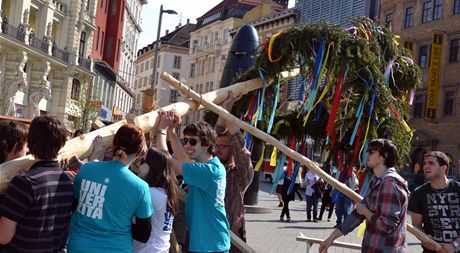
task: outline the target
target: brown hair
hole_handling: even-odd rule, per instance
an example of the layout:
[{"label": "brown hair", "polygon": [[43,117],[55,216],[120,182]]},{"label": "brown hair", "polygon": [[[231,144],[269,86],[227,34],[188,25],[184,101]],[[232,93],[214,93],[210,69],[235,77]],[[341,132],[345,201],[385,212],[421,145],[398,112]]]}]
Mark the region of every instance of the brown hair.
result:
[{"label": "brown hair", "polygon": [[426,157],[431,156],[436,158],[439,165],[442,166],[446,165],[445,166],[449,167],[450,162],[448,156],[444,153],[440,151],[430,151],[425,154],[424,153],[424,157]]},{"label": "brown hair", "polygon": [[215,154],[216,132],[214,130],[207,122],[201,121],[200,122],[191,124],[186,127],[183,131],[183,134],[186,135],[193,136],[197,136],[200,140],[202,146],[210,145],[209,146],[207,151],[212,155],[216,155]]},{"label": "brown hair", "polygon": [[368,151],[377,151],[381,156],[385,158],[385,160],[384,165],[388,168],[394,167],[397,162],[399,158],[398,159],[397,149],[395,145],[391,140],[385,139],[375,139],[370,142],[368,147]]},{"label": "brown hair", "polygon": [[132,124],[126,124],[119,128],[119,129],[115,135],[113,141],[113,156],[118,158],[125,159],[128,155],[141,153],[146,145],[145,142],[145,138],[142,129]]},{"label": "brown hair", "polygon": [[176,214],[178,210],[178,195],[176,187],[176,182],[175,173],[172,168],[171,161],[171,157],[169,153],[165,151],[157,149],[152,147],[148,149],[145,161],[149,167],[149,171],[146,176],[144,180],[148,183],[150,187],[156,187],[163,188],[167,195],[168,202],[168,206],[173,214]]},{"label": "brown hair", "polygon": [[67,138],[67,131],[63,124],[55,117],[49,116],[38,116],[33,119],[30,126],[29,131],[27,138],[28,145],[30,153],[37,158],[45,160],[53,160],[57,158],[60,149],[65,145]]},{"label": "brown hair", "polygon": [[28,127],[24,123],[17,121],[2,121],[0,124],[0,164],[6,162],[7,157],[9,153],[15,153],[21,150],[24,146],[26,144],[27,138]]},{"label": "brown hair", "polygon": [[227,127],[220,125],[216,125],[215,128],[216,133],[217,137],[230,137],[231,135]]}]

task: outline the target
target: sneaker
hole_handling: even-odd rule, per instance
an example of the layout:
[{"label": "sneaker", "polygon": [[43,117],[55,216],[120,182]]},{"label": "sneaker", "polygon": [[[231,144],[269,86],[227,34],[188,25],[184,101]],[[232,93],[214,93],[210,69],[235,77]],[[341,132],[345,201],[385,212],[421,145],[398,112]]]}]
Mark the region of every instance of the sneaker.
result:
[{"label": "sneaker", "polygon": [[280,221],[284,221],[284,220],[283,216],[280,216]]},{"label": "sneaker", "polygon": [[321,218],[317,218],[318,221],[321,221],[323,219]]},{"label": "sneaker", "polygon": [[316,223],[319,221],[315,219],[315,220],[312,221]]},{"label": "sneaker", "polygon": [[311,222],[311,219],[307,219],[306,222]]},{"label": "sneaker", "polygon": [[283,207],[283,203],[281,201],[278,206],[279,207]]},{"label": "sneaker", "polygon": [[290,217],[287,217],[286,222],[289,222],[290,221]]}]

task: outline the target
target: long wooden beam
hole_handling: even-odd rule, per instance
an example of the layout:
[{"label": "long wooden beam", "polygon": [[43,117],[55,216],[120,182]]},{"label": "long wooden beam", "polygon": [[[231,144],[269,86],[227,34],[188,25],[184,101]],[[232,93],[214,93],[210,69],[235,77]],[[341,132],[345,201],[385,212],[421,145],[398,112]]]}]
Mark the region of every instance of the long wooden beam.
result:
[{"label": "long wooden beam", "polygon": [[[240,128],[245,130],[260,139],[274,146],[283,153],[309,168],[316,174],[324,180],[343,193],[354,200],[359,202],[363,199],[361,196],[349,188],[344,184],[338,181],[322,170],[317,163],[310,160],[306,157],[288,147],[272,136],[264,132],[253,126],[242,121],[223,108],[210,101],[207,100],[206,97],[199,94],[192,90],[186,85],[177,80],[165,71],[160,77],[164,80],[171,86],[182,93],[184,95],[200,103],[207,109],[219,115],[229,122],[234,124]],[[407,223],[407,230],[419,239],[420,241],[433,244],[439,249],[441,249],[441,245],[433,240],[420,230]]]},{"label": "long wooden beam", "polygon": [[[85,158],[90,155],[93,147],[92,142],[97,135],[102,136],[103,143],[107,146],[112,146],[113,137],[117,131],[122,125],[127,124],[126,118],[115,123],[67,141],[66,145],[60,150],[59,155],[60,159],[68,159],[74,156]],[[28,170],[35,161],[33,157],[29,155],[1,164],[0,165],[0,194],[5,193],[8,184],[15,175],[22,171]],[[218,104],[224,101],[228,95],[228,91],[232,91],[236,94],[246,94],[262,87],[262,81],[257,78],[230,86],[204,94],[202,97],[208,101],[212,101]],[[168,110],[175,109],[181,116],[185,116],[203,108],[203,106],[193,100],[187,100],[185,101],[172,104],[162,108],[164,110]],[[143,129],[144,132],[150,132],[155,126],[157,115],[157,110],[152,111],[134,118],[134,124]],[[294,70],[291,75],[296,75],[299,70]],[[289,73],[285,73],[285,77],[289,75]]]}]

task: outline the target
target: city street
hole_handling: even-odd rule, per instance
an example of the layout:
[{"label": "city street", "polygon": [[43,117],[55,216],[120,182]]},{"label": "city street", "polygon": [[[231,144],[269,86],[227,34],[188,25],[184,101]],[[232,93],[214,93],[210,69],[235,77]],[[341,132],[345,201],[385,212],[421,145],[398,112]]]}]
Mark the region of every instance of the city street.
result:
[{"label": "city street", "polygon": [[[277,253],[284,252],[288,253],[295,252],[306,252],[306,243],[295,241],[301,231],[305,236],[310,237],[324,239],[333,231],[333,227],[335,223],[335,214],[331,217],[331,222],[327,222],[327,212],[323,215],[323,220],[317,223],[309,222],[305,222],[306,218],[306,205],[305,200],[299,201],[296,195],[296,200],[290,202],[291,222],[283,222],[279,220],[280,213],[282,208],[278,207],[278,200],[276,195],[269,195],[271,184],[266,180],[261,180],[259,194],[259,206],[273,208],[273,212],[268,214],[246,214],[247,241],[250,246],[258,252],[265,253]],[[420,243],[412,234],[408,233],[408,253],[417,253],[422,251]],[[361,244],[362,238],[357,238],[357,228],[353,232],[344,237],[341,237],[336,241]],[[355,253],[360,251],[331,247],[328,253]],[[318,245],[315,244],[311,252],[318,252]]]}]

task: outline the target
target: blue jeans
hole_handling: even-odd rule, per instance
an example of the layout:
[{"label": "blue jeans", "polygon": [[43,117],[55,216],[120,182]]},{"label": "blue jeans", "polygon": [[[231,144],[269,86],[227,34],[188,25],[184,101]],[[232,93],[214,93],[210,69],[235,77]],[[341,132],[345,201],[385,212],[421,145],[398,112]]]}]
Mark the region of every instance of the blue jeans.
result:
[{"label": "blue jeans", "polygon": [[306,201],[307,205],[306,209],[307,213],[307,220],[311,220],[312,209],[313,207],[313,220],[316,220],[318,216],[317,214],[318,206],[318,199],[319,199],[318,195],[314,194],[311,196],[305,195],[306,197]]},{"label": "blue jeans", "polygon": [[335,204],[337,220],[335,224],[340,225],[345,218],[352,212],[352,200],[344,195],[342,193],[338,200]]}]

